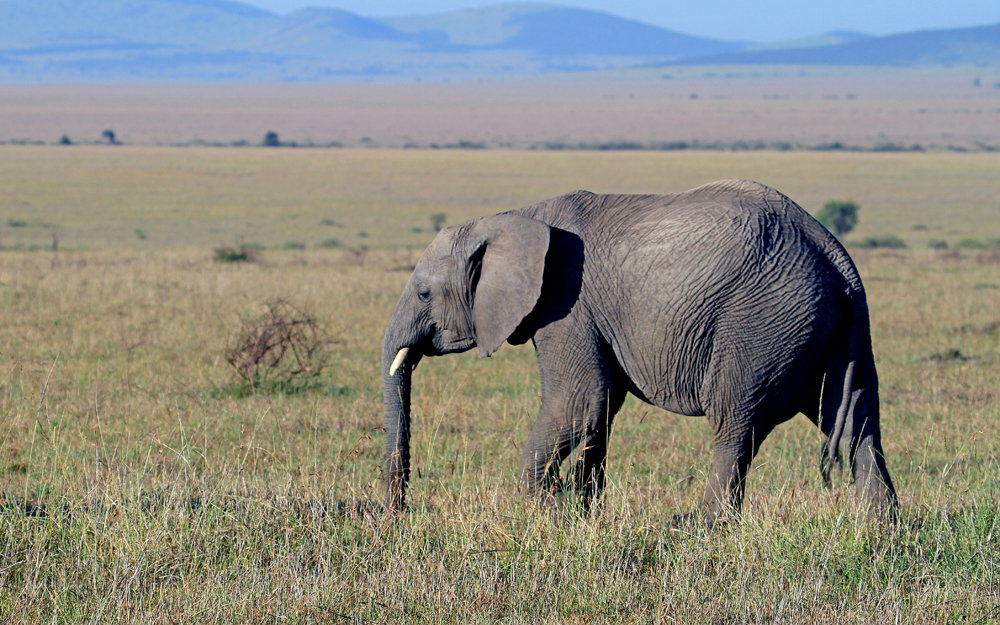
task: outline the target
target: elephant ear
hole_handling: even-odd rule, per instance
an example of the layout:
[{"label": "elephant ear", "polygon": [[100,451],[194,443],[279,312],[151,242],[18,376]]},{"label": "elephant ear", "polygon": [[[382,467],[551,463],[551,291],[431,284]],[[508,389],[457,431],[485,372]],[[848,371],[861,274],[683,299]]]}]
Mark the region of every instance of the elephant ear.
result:
[{"label": "elephant ear", "polygon": [[549,243],[549,227],[541,222],[521,215],[504,214],[483,218],[474,226],[475,234],[482,240],[473,257],[482,255],[477,284],[473,285],[472,321],[480,356],[487,357],[496,351],[534,307],[541,293],[545,258]]}]

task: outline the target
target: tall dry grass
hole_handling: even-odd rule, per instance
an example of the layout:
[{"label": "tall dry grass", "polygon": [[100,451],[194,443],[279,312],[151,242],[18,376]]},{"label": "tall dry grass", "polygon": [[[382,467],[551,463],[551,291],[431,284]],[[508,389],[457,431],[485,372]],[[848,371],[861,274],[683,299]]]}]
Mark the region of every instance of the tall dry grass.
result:
[{"label": "tall dry grass", "polygon": [[[189,247],[157,243],[148,250],[119,247],[115,236],[95,237],[92,250],[0,252],[0,622],[592,623],[893,622],[933,624],[1000,621],[999,485],[1000,259],[993,251],[855,251],[869,295],[882,392],[884,447],[903,505],[896,527],[870,523],[843,476],[824,491],[818,472],[821,435],[801,416],[780,427],[767,439],[750,475],[744,520],[726,531],[672,530],[670,519],[697,506],[710,464],[711,440],[705,420],[673,416],[630,399],[616,422],[611,444],[609,489],[597,516],[584,518],[573,504],[541,510],[522,496],[515,476],[520,450],[538,407],[537,368],[530,347],[505,347],[487,361],[468,354],[424,360],[415,374],[414,476],[409,510],[394,521],[381,516],[383,444],[379,378],[381,332],[417,255],[380,238],[383,247],[359,254],[346,250],[265,251],[261,263],[213,263],[210,238],[194,233]],[[291,393],[254,394],[242,385],[222,356],[231,332],[273,297],[313,312],[339,340],[319,387]],[[901,162],[930,172],[920,184],[938,189],[926,205],[977,195],[975,159],[943,161],[884,159],[883,177]],[[517,153],[491,161],[449,162],[442,184],[422,187],[456,202],[502,186],[488,172],[512,172]],[[822,190],[835,186],[819,170],[763,155],[761,161],[694,161],[687,165],[776,172]],[[614,160],[634,167],[604,174],[598,183],[654,187],[663,161]],[[537,170],[537,185],[506,192],[512,197],[555,186],[591,161],[572,155]],[[232,201],[215,186],[195,186],[203,152],[194,151],[186,165],[194,172],[176,190],[209,207]],[[95,228],[128,211],[130,184],[124,176],[106,210],[88,217]],[[360,152],[352,166],[372,174],[406,167]],[[888,176],[881,186],[870,186],[883,197],[914,197],[907,185]],[[913,219],[904,203],[871,211],[906,225]],[[180,214],[161,216],[164,230],[193,228]],[[828,166],[865,171],[868,155]],[[397,213],[386,207],[375,211],[390,230]],[[454,173],[481,166],[479,182]],[[310,174],[287,180],[291,197]],[[36,207],[45,193],[19,190]],[[239,213],[222,221],[235,229]],[[494,204],[466,209],[491,213]]]},{"label": "tall dry grass", "polygon": [[[696,506],[710,462],[711,438],[702,419],[679,418],[630,400],[616,422],[610,457],[611,483],[599,515],[587,519],[572,505],[545,511],[525,501],[515,479],[519,450],[537,410],[537,372],[531,349],[506,347],[488,361],[467,354],[425,361],[415,374],[415,466],[410,510],[393,522],[380,515],[382,450],[378,364],[380,331],[407,276],[391,253],[371,253],[360,267],[346,252],[271,253],[264,264],[221,266],[203,254],[162,252],[142,254],[5,254],[0,259],[3,310],[0,457],[0,611],[9,622],[773,622],[988,622],[1000,617],[997,391],[1000,386],[1000,262],[988,253],[951,256],[928,252],[864,253],[858,258],[869,287],[883,397],[885,448],[903,506],[897,528],[869,523],[844,480],[826,492],[819,480],[820,434],[802,417],[782,426],[767,440],[750,477],[745,518],[737,528],[713,533],[671,530],[669,519]],[[222,357],[228,333],[238,327],[237,318],[276,294],[310,307],[343,339],[320,389],[293,394],[248,395]]]}]

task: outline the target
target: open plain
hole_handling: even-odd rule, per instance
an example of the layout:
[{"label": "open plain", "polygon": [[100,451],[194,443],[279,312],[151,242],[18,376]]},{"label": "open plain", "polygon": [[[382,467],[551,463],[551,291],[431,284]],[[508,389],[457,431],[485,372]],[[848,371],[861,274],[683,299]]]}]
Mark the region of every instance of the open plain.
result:
[{"label": "open plain", "polygon": [[[2,145],[0,154],[0,622],[203,623],[757,623],[991,623],[1000,617],[1000,368],[1000,154],[953,152],[460,150],[54,145]],[[409,509],[395,520],[381,515],[383,448],[379,370],[382,329],[439,213],[450,223],[519,207],[569,190],[666,193],[736,176],[781,189],[812,213],[831,198],[850,199],[861,205],[861,222],[848,241],[896,235],[908,249],[851,249],[867,288],[881,385],[884,446],[901,501],[900,521],[890,528],[867,519],[843,473],[825,490],[818,470],[822,435],[800,415],[768,437],[750,475],[743,522],[726,530],[672,529],[670,519],[697,506],[710,464],[710,437],[705,420],[671,415],[629,399],[616,422],[609,453],[609,486],[598,514],[586,518],[572,505],[541,509],[518,492],[516,461],[538,407],[537,368],[530,346],[505,346],[489,360],[471,353],[424,361],[414,375],[414,473]],[[320,378],[307,386],[252,389],[242,382],[222,356],[241,320],[279,297],[314,315],[336,339]],[[246,244],[258,254],[253,262],[216,262],[213,249]],[[249,130],[219,131],[226,142]],[[165,140],[187,141],[187,129]]]},{"label": "open plain", "polygon": [[74,142],[93,143],[109,128],[124,144],[258,144],[269,130],[285,141],[305,145],[421,147],[470,145],[493,148],[639,147],[643,146],[675,148],[681,145],[800,148],[841,146],[866,148],[964,150],[1000,149],[1000,76],[995,68],[822,70],[812,67],[771,69],[728,67],[681,68],[667,67],[608,74],[602,79],[575,77],[443,83],[351,83],[44,85],[4,85],[0,92],[0,141],[57,143],[64,134]]}]

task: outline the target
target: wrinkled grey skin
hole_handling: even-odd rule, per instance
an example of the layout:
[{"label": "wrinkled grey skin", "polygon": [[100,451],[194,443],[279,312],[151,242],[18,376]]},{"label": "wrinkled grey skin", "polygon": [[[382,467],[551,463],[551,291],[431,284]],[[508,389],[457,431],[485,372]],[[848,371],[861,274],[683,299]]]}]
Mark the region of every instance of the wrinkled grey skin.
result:
[{"label": "wrinkled grey skin", "polygon": [[[579,448],[572,478],[588,509],[604,485],[607,444],[612,422],[628,392],[653,405],[682,415],[707,416],[714,433],[714,462],[703,500],[709,525],[725,513],[740,513],[747,471],[761,443],[775,426],[802,412],[828,436],[821,470],[826,481],[832,465],[846,456],[859,494],[877,511],[894,512],[898,503],[884,460],[880,438],[878,384],[872,352],[865,292],[855,266],[837,240],[790,199],[771,189],[748,181],[721,181],[675,195],[597,195],[581,190],[506,214],[481,218],[441,231],[421,257],[386,328],[383,351],[384,410],[387,441],[387,507],[402,508],[410,469],[410,373],[422,357],[477,349],[488,357],[506,340],[516,345],[532,339],[538,356],[541,386],[541,411],[522,453],[521,474],[531,491],[542,493],[560,490],[559,464]],[[411,348],[403,364],[390,376],[391,364],[401,348]]]}]

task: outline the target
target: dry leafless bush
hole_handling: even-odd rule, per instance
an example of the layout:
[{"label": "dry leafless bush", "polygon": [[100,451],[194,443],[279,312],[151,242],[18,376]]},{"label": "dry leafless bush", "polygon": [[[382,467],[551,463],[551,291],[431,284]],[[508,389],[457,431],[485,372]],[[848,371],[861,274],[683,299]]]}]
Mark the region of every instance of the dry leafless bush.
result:
[{"label": "dry leafless bush", "polygon": [[225,352],[225,358],[235,369],[239,376],[255,389],[268,385],[286,386],[306,384],[319,375],[329,360],[329,347],[337,342],[315,318],[282,299],[276,299],[265,302],[266,311],[261,316],[241,318],[241,328],[235,334]]}]

